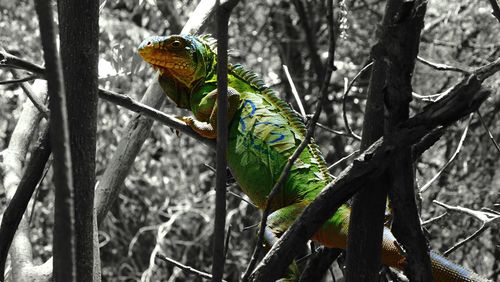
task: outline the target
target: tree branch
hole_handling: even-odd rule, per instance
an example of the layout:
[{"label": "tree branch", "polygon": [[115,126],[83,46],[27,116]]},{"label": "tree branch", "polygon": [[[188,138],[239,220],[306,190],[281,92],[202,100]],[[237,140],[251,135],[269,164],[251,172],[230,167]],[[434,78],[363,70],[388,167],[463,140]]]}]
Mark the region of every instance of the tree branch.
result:
[{"label": "tree branch", "polygon": [[472,234],[463,240],[459,242],[446,251],[445,250],[444,255],[448,255],[466,243],[472,240],[477,237],[483,232],[487,229],[496,221],[500,221],[500,213],[496,212],[479,211],[470,209],[463,207],[457,206],[453,206],[445,204],[436,200],[432,202],[446,209],[447,212],[451,211],[458,212],[472,216],[477,219],[482,223],[481,227]]},{"label": "tree branch", "polygon": [[216,192],[215,207],[215,213],[213,239],[212,270],[212,281],[222,281],[224,271],[225,253],[224,249],[226,209],[226,193],[227,171],[228,123],[229,125],[228,114],[228,59],[227,55],[228,51],[228,27],[230,15],[232,10],[238,2],[238,0],[229,1],[222,4],[217,0],[216,5],[217,52],[217,117],[216,168],[216,183],[215,188]]},{"label": "tree branch", "polygon": [[307,207],[294,224],[278,241],[266,256],[252,275],[254,281],[273,281],[279,277],[292,260],[299,246],[303,245],[330,216],[352,195],[363,188],[368,183],[375,183],[393,160],[391,159],[400,148],[414,144],[434,128],[438,126],[446,126],[477,109],[489,95],[491,91],[481,88],[478,80],[473,76],[467,79],[467,83],[456,89],[446,99],[428,106],[419,114],[400,125],[398,130],[389,135],[384,139],[380,139],[371,146],[349,167],[334,181],[325,187],[320,195]]},{"label": "tree branch", "polygon": [[3,214],[3,215],[0,227],[0,281],[4,280],[3,276],[5,272],[5,265],[10,247],[15,234],[26,210],[33,193],[43,174],[44,169],[51,152],[50,148],[49,133],[49,127],[46,125],[34,147],[34,149],[28,162],[24,173],[10,202]]},{"label": "tree branch", "polygon": [[354,133],[350,126],[347,118],[346,103],[348,95],[354,84],[357,79],[367,71],[372,69],[371,68],[374,62],[370,62],[370,63],[363,67],[355,76],[351,81],[350,83],[347,83],[347,79],[345,79],[346,84],[345,82],[344,92],[342,98],[342,106],[343,118],[345,126],[350,135],[351,136],[355,138],[357,140],[361,140],[361,137]]},{"label": "tree branch", "polygon": [[38,17],[46,67],[45,75],[47,79],[47,87],[50,98],[49,103],[49,108],[51,112],[50,131],[51,142],[53,146],[54,164],[53,162],[54,174],[53,178],[55,189],[53,249],[54,257],[54,278],[58,281],[76,281],[76,271],[75,226],[73,188],[72,163],[71,159],[69,133],[69,126],[61,63],[57,47],[51,1],[36,0],[35,7]]},{"label": "tree branch", "polygon": [[492,14],[500,23],[500,8],[496,0],[489,0],[490,3],[492,7]]},{"label": "tree branch", "polygon": [[453,71],[462,73],[466,74],[470,74],[470,72],[461,68],[452,66],[449,66],[445,64],[438,63],[432,62],[423,58],[419,56],[417,56],[417,60],[428,66],[429,66],[437,70],[444,71]]},{"label": "tree branch", "polygon": [[[8,200],[12,199],[20,182],[22,166],[28,150],[29,145],[41,119],[42,115],[29,99],[23,104],[23,108],[20,117],[12,134],[7,149],[1,152],[1,167],[3,171],[3,187],[5,187]],[[47,261],[43,266],[34,266],[33,261],[31,245],[29,238],[29,226],[25,216],[23,217],[13,239],[10,250],[12,275],[13,281],[30,281],[37,280],[44,281],[47,277],[47,269],[50,269],[50,277],[52,268],[52,260]],[[38,99],[40,99],[45,95],[39,95]]]},{"label": "tree branch", "polygon": [[[208,273],[203,272],[186,265],[183,264],[173,259],[172,259],[160,254],[156,254],[156,258],[158,258],[165,262],[173,265],[181,269],[186,272],[193,274],[199,277],[204,279],[213,280],[213,276]],[[220,281],[224,281],[226,280],[222,280]]]}]

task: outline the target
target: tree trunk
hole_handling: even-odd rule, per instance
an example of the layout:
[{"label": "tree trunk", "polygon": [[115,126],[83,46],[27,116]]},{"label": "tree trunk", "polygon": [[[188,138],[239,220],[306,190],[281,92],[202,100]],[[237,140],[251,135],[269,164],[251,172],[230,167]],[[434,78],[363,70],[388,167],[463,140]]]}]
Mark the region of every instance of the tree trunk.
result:
[{"label": "tree trunk", "polygon": [[99,1],[81,1],[59,0],[59,15],[61,50],[65,82],[70,130],[70,142],[73,167],[73,173],[75,196],[75,216],[77,276],[78,281],[93,281],[94,277],[93,230],[93,216],[95,177],[96,126],[98,83],[97,79],[99,20]]}]

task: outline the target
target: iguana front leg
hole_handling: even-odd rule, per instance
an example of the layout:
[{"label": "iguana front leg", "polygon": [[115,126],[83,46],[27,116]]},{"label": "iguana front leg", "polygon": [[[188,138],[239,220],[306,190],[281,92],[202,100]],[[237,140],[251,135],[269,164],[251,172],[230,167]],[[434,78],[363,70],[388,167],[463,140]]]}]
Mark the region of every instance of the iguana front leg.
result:
[{"label": "iguana front leg", "polygon": [[[194,113],[198,119],[191,117],[181,117],[180,119],[188,125],[201,136],[211,139],[215,139],[217,135],[217,97],[218,95],[217,88],[206,95],[200,102],[196,110]],[[238,109],[240,104],[240,93],[235,90],[234,88],[228,87],[228,113],[227,117],[229,122],[233,118],[235,113]]]}]

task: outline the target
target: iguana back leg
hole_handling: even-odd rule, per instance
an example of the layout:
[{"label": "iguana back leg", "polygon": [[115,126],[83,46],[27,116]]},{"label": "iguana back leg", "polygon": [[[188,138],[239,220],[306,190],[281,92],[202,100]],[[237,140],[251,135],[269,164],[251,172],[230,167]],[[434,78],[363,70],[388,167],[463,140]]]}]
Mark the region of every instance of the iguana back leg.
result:
[{"label": "iguana back leg", "polygon": [[[206,95],[200,102],[196,115],[198,119],[191,117],[181,117],[180,119],[183,121],[201,136],[211,139],[215,139],[217,135],[217,97],[218,95],[217,88]],[[231,121],[235,113],[238,109],[240,104],[240,94],[234,88],[228,87],[228,120]]]},{"label": "iguana back leg", "polygon": [[[267,221],[267,225],[264,232],[264,238],[268,248],[275,244],[278,239],[293,223],[296,218],[302,211],[304,206],[300,203],[285,207],[275,211],[268,216]],[[283,278],[276,281],[281,282],[290,282],[299,281],[300,277],[300,273],[299,268],[297,264],[294,260],[288,268],[287,272]]]}]

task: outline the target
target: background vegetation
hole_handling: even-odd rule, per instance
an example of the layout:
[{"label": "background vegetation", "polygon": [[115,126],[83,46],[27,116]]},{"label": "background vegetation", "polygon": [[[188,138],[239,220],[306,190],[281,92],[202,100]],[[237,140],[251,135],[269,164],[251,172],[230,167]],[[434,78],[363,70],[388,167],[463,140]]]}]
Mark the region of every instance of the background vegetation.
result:
[{"label": "background vegetation", "polygon": [[[156,245],[162,254],[201,270],[210,272],[211,260],[212,224],[214,204],[213,178],[214,154],[208,148],[185,136],[179,136],[167,127],[156,124],[153,129],[124,184],[125,189],[100,228],[102,271],[104,280],[133,280],[149,277],[153,280],[182,281],[195,279],[173,266],[154,262],[151,252]],[[243,1],[234,10],[229,27],[231,55],[230,61],[241,63],[260,74],[263,79],[281,93],[281,97],[298,109],[281,65],[287,65],[307,113],[311,114],[319,93],[318,75],[323,71],[318,63],[327,59],[328,38],[323,1],[303,1],[305,16],[297,14],[297,6],[287,0]],[[417,167],[418,186],[422,186],[440,171],[458,149],[458,154],[426,192],[421,194],[421,215],[423,222],[446,212],[432,200],[477,210],[485,207],[500,211],[500,153],[493,145],[476,114],[472,119],[462,146],[460,140],[468,121],[455,124],[419,161]],[[102,2],[100,17],[100,86],[140,99],[155,74],[152,69],[137,62],[136,46],[147,36],[170,34],[186,21],[198,1],[187,0],[173,1],[111,0]],[[467,1],[430,1],[427,13],[419,55],[427,60],[471,70],[500,57],[500,25],[492,15],[488,0]],[[342,101],[345,79],[351,80],[370,60],[370,49],[375,39],[376,28],[383,14],[384,1],[366,0],[362,1],[341,1],[337,4],[338,34],[335,63],[328,104],[324,105],[320,123],[327,128],[344,131]],[[0,45],[9,52],[36,63],[43,62],[38,27],[32,1],[1,1]],[[259,213],[254,207],[229,193],[227,221],[231,229],[225,276],[229,280],[237,280],[247,264],[255,241],[256,228],[250,228],[259,221]],[[496,281],[500,280],[500,227],[497,223],[476,238],[450,254],[450,258]],[[53,208],[53,188],[49,171],[37,190],[31,220],[31,238],[36,258],[41,262],[51,256]],[[100,99],[98,108],[97,177],[103,172],[132,113]],[[445,216],[425,226],[432,249],[443,252],[478,229],[482,224],[471,216],[451,212]],[[0,86],[0,151],[6,147],[26,96],[16,84]],[[445,91],[463,77],[460,72],[440,71],[421,63],[417,63],[413,81],[413,91],[420,95],[429,95]],[[360,142],[353,138],[318,129],[316,139],[329,165],[356,150]],[[361,75],[346,101],[346,116],[354,132],[360,133],[369,75]],[[500,123],[498,113],[500,109],[500,75],[496,74],[484,83],[495,92],[481,108],[482,115],[495,140],[500,140]],[[169,100],[162,110],[173,115],[182,114]],[[411,105],[416,112],[427,104],[425,99],[415,98]],[[0,81],[12,79],[10,71],[1,69]],[[347,162],[343,162],[331,170],[337,175]],[[311,38],[316,42],[316,54],[310,53]],[[209,23],[204,33],[214,33],[214,25]],[[235,183],[228,190],[241,195]],[[35,81],[33,87],[43,87],[41,81]],[[308,22],[309,30],[304,30],[304,21]],[[0,194],[0,200],[5,200],[5,194]]]}]

